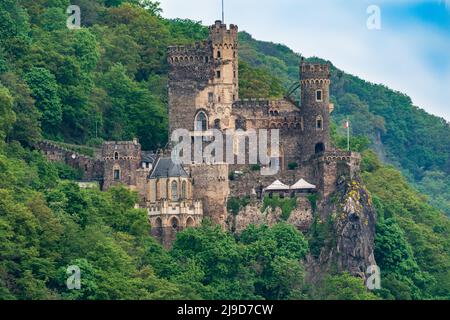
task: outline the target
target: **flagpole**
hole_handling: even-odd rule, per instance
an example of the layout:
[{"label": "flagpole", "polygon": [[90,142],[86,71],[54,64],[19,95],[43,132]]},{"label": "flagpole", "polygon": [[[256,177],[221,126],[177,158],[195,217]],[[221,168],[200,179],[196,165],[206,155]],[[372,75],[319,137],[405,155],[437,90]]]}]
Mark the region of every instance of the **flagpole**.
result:
[{"label": "flagpole", "polygon": [[224,0],[222,0],[222,23],[225,23],[224,18]]},{"label": "flagpole", "polygon": [[347,120],[347,151],[350,151],[350,138],[349,127],[350,123],[348,119]]}]

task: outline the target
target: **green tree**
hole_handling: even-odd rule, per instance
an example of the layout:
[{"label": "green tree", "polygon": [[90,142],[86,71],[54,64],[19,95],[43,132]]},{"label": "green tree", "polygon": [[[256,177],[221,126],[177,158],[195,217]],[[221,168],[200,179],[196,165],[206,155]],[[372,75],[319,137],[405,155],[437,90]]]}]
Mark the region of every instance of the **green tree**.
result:
[{"label": "green tree", "polygon": [[347,273],[345,273],[338,275],[327,275],[324,279],[321,285],[317,288],[317,292],[315,294],[315,298],[326,300],[376,300],[377,298],[374,294],[368,291],[364,284],[363,279],[358,278],[354,277]]},{"label": "green tree", "polygon": [[5,73],[0,76],[0,82],[4,84],[12,94],[14,99],[13,110],[16,115],[16,120],[8,136],[9,140],[16,140],[26,145],[30,146],[41,138],[41,129],[39,120],[41,115],[34,104],[34,100],[31,96],[31,91],[27,85],[18,75],[11,73]]},{"label": "green tree", "polygon": [[13,99],[8,89],[0,86],[0,141],[3,141],[8,134],[12,127],[16,119],[15,114],[13,110]]},{"label": "green tree", "polygon": [[42,124],[44,131],[47,135],[55,135],[61,123],[62,117],[62,110],[61,101],[58,92],[58,86],[55,77],[47,69],[34,67],[26,75],[25,79],[32,92],[32,95],[35,100],[36,105],[42,114]]}]

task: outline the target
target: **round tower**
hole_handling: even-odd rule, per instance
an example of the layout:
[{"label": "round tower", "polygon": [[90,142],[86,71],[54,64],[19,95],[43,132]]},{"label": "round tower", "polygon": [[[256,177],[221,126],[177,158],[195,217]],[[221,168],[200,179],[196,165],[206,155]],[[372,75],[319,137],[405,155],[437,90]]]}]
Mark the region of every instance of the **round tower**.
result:
[{"label": "round tower", "polygon": [[330,149],[330,130],[329,126],[330,122],[330,67],[328,64],[309,63],[302,61],[300,67],[301,101],[301,109],[303,125],[302,138],[299,143],[300,146],[299,150],[301,159],[308,160],[312,155],[321,153]]}]

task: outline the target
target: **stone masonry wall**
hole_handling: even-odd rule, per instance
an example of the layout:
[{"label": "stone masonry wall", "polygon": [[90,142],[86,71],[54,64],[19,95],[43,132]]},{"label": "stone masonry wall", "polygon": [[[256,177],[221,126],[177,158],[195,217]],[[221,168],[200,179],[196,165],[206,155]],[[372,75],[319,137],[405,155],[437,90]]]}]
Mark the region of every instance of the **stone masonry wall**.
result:
[{"label": "stone masonry wall", "polygon": [[204,216],[210,218],[215,223],[224,227],[227,215],[226,206],[229,193],[228,166],[227,164],[216,164],[212,165],[206,164],[195,164],[189,166],[188,170],[193,179],[193,194],[194,200],[203,200],[203,208]]},{"label": "stone masonry wall", "polygon": [[83,175],[82,180],[101,180],[103,176],[103,162],[95,158],[80,154],[69,149],[64,147],[60,146],[53,142],[44,140],[44,141],[39,142],[36,146],[46,157],[49,161],[56,162],[62,162],[80,171]]}]

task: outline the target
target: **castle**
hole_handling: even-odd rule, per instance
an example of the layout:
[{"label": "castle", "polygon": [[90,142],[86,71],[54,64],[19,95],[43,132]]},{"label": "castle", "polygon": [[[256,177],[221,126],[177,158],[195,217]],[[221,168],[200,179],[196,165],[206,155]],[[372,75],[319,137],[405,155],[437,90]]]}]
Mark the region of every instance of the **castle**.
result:
[{"label": "castle", "polygon": [[[261,99],[239,100],[238,27],[233,25],[228,26],[217,20],[209,29],[209,38],[205,41],[186,46],[172,46],[168,48],[169,78],[168,88],[169,140],[175,130],[186,129],[193,141],[200,139],[203,146],[212,140],[211,128],[225,131],[273,129],[279,129],[279,150],[270,160],[280,165],[276,175],[263,175],[260,171],[251,169],[251,163],[228,163],[220,159],[213,161],[206,159],[180,164],[171,160],[172,143],[165,150],[154,153],[142,150],[137,140],[124,142],[112,141],[105,142],[100,150],[92,157],[83,156],[48,141],[40,142],[39,147],[50,160],[63,161],[83,171],[85,180],[96,180],[101,182],[101,187],[104,191],[114,185],[123,184],[138,192],[140,200],[139,206],[147,209],[152,234],[168,247],[174,239],[176,232],[185,228],[198,226],[204,217],[209,217],[214,223],[227,227],[227,200],[231,197],[242,197],[247,196],[261,198],[263,191],[277,179],[291,186],[301,179],[308,181],[325,200],[336,190],[337,180],[343,176],[353,178],[359,169],[360,156],[356,153],[338,150],[330,143],[330,113],[334,110],[330,100],[330,66],[326,64],[309,63],[302,60],[299,65],[299,85],[302,99],[298,102],[288,96],[279,100]],[[234,152],[230,156],[233,160],[238,156]],[[249,153],[248,143],[244,150]],[[238,149],[234,144],[232,151]]]}]

